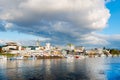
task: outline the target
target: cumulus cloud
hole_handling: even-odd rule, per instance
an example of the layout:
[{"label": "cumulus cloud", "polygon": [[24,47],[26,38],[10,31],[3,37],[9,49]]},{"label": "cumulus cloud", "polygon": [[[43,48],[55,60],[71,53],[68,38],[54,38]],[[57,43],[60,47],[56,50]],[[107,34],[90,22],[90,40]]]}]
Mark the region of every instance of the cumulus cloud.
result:
[{"label": "cumulus cloud", "polygon": [[0,39],[0,44],[3,43],[2,39],[1,41]]},{"label": "cumulus cloud", "polygon": [[115,0],[105,0],[106,3],[117,1]]},{"label": "cumulus cloud", "polygon": [[99,45],[97,44],[104,46],[108,45],[110,43],[107,41],[107,37],[109,36],[105,35],[99,34],[92,32],[92,33],[84,35],[83,36],[81,39],[83,40],[83,44],[88,44],[92,45],[90,44],[95,45]]},{"label": "cumulus cloud", "polygon": [[[110,15],[108,10],[106,7],[105,9],[104,0],[92,0],[94,1],[88,0],[83,0],[85,1],[77,0],[62,0],[61,2],[54,0],[48,1],[50,0],[27,0],[24,2],[22,2],[18,4],[18,6],[14,4],[16,8],[13,8],[12,3],[11,4],[9,8],[7,8],[7,11],[4,10],[2,15],[1,16],[2,19],[4,20],[13,22],[17,24],[18,25],[22,26],[35,25],[40,25],[45,23],[43,22],[47,22],[48,24],[45,24],[45,26],[49,24],[51,24],[50,23],[54,25],[55,24],[58,22],[67,22],[69,24],[74,26],[75,27],[90,29],[92,30],[97,29],[103,29],[106,25],[108,19]],[[16,3],[17,5],[17,2]],[[11,8],[13,9],[10,9]]]},{"label": "cumulus cloud", "polygon": [[82,45],[85,44],[102,45],[105,43],[106,45],[110,43],[108,42],[103,37],[103,40],[100,36],[96,35],[98,36],[95,35],[96,33],[95,32],[103,29],[106,27],[108,20],[110,16],[109,10],[107,9],[105,5],[106,1],[102,0],[63,0],[59,1],[55,0],[12,0],[0,0],[0,19],[1,21],[5,21],[7,24],[6,26],[2,26],[0,25],[3,29],[11,30],[15,30],[19,32],[27,33],[31,33],[34,35],[50,38],[52,43],[57,44],[62,44],[71,43],[78,44],[78,43]]},{"label": "cumulus cloud", "polygon": [[[0,45],[6,45],[6,43],[10,42],[14,42],[18,44],[16,45],[24,45],[19,42],[21,41],[17,41],[7,40],[0,40]],[[25,44],[25,43],[24,42],[24,44]]]},{"label": "cumulus cloud", "polygon": [[0,45],[4,45],[8,42],[13,42],[9,40],[0,40]]}]

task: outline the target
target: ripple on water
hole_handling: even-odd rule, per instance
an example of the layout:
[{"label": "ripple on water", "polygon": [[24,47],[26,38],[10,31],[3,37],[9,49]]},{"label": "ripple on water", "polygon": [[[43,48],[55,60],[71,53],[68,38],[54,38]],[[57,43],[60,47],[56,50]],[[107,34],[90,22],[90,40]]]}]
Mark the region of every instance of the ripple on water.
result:
[{"label": "ripple on water", "polygon": [[[104,66],[105,68],[105,64],[104,62],[108,59],[98,58],[89,58],[81,60],[79,59],[74,59],[70,60],[64,59],[55,59],[37,60],[33,61],[29,60],[22,60],[8,61],[4,63],[2,62],[0,62],[1,63],[0,70],[0,80],[105,80],[103,76],[107,74],[108,80],[111,73],[111,69],[117,69],[115,70],[114,70],[117,75],[119,72],[120,66],[113,64],[115,66],[110,66],[112,67],[105,71]],[[109,65],[108,63],[107,65]],[[118,73],[117,71],[118,69]]]},{"label": "ripple on water", "polygon": [[120,80],[120,64],[118,63],[113,63],[108,65],[110,66],[108,70],[106,70],[106,73],[108,80]]}]

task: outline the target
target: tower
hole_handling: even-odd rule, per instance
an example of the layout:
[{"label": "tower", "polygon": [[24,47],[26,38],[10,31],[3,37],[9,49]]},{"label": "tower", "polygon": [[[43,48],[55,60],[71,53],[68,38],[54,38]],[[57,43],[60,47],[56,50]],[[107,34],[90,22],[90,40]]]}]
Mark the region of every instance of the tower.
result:
[{"label": "tower", "polygon": [[50,50],[51,46],[50,43],[46,43],[46,50]]},{"label": "tower", "polygon": [[38,39],[36,42],[36,46],[40,46],[40,41]]}]

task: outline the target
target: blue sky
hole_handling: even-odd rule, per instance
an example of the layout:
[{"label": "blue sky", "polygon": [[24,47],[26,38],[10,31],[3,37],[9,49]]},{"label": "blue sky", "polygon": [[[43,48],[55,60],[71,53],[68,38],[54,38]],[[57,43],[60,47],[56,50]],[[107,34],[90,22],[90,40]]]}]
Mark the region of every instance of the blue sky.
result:
[{"label": "blue sky", "polygon": [[15,0],[11,1],[5,0],[0,0],[0,41],[1,45],[4,41],[11,41],[22,42],[25,46],[26,41],[31,42],[31,40],[33,44],[38,38],[41,42],[50,42],[54,45],[66,45],[67,43],[71,43],[77,45],[89,47],[102,47],[104,46],[114,48],[118,48],[120,47],[119,42],[120,44],[120,26],[119,28],[120,22],[120,0],[105,0],[107,1],[101,0],[92,0],[94,1],[88,0],[75,0],[77,1],[71,0],[61,0],[61,2],[54,0],[48,1],[50,0],[26,0],[28,1],[20,0]]},{"label": "blue sky", "polygon": [[6,32],[0,32],[1,36],[0,38],[4,40],[12,40],[16,41],[17,40],[27,40],[36,39],[36,40],[40,37],[34,36],[36,35],[32,35],[21,33],[16,32],[18,31],[6,31],[8,32],[4,31]]},{"label": "blue sky", "polygon": [[110,2],[106,4],[107,7],[110,11],[111,16],[108,22],[108,27],[102,31],[104,32],[102,33],[111,34],[120,34],[120,0],[117,0]]}]

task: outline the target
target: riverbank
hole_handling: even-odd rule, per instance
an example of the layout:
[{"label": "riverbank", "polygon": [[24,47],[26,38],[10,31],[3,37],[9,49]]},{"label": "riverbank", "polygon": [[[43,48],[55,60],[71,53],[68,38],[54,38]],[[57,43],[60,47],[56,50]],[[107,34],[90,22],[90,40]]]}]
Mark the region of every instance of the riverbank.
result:
[{"label": "riverbank", "polygon": [[8,58],[16,56],[16,54],[4,53],[0,53],[0,56],[6,56]]},{"label": "riverbank", "polygon": [[25,56],[24,54],[24,56],[16,54],[4,53],[0,53],[0,56],[2,56],[1,59],[5,57],[6,58],[12,60],[22,59],[20,60],[25,59],[23,60],[27,59],[31,59],[29,60],[34,59],[58,59],[67,58],[71,59],[76,58],[80,59],[89,58],[102,57],[107,57],[105,58],[110,57],[120,57],[120,55],[38,55],[40,56],[31,55]]}]

